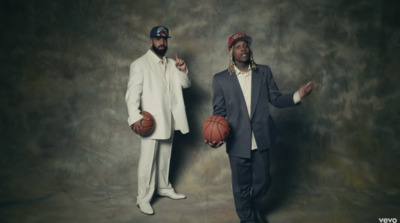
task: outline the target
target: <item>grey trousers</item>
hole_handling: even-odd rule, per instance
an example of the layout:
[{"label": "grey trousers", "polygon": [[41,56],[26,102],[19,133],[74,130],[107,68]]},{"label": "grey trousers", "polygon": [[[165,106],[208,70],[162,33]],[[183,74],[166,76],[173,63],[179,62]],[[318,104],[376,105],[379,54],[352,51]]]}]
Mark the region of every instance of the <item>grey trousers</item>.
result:
[{"label": "grey trousers", "polygon": [[230,156],[229,157],[232,175],[232,185],[236,211],[240,219],[240,222],[250,223],[255,221],[255,217],[254,210],[258,209],[262,198],[268,190],[271,180],[269,172],[269,150],[263,151],[257,149],[251,151],[251,158],[246,158]]}]

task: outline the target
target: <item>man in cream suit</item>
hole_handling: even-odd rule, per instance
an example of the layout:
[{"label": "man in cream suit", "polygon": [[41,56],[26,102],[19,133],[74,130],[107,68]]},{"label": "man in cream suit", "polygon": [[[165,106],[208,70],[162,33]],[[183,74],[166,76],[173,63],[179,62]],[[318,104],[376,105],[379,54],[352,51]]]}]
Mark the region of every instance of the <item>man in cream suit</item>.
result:
[{"label": "man in cream suit", "polygon": [[184,134],[188,133],[189,129],[186,114],[182,91],[182,89],[190,87],[191,83],[187,74],[188,72],[185,61],[178,58],[177,53],[175,61],[165,56],[168,47],[169,29],[163,26],[155,26],[150,33],[150,49],[144,55],[133,62],[130,67],[130,74],[126,96],[126,101],[129,115],[128,122],[134,132],[137,133],[139,122],[143,117],[140,113],[142,109],[152,114],[155,120],[155,128],[153,133],[149,136],[145,137],[141,137],[141,151],[138,168],[138,188],[137,205],[144,214],[153,215],[154,211],[150,203],[155,191],[161,196],[168,197],[172,199],[185,199],[185,195],[176,193],[169,181],[169,170],[174,130],[179,130]]}]

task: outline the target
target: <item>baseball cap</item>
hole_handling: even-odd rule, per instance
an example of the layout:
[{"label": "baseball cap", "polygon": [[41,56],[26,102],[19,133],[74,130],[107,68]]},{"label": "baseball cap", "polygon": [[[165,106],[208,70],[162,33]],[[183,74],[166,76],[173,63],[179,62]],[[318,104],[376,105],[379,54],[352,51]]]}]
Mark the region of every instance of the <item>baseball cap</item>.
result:
[{"label": "baseball cap", "polygon": [[233,45],[240,40],[242,40],[248,42],[248,44],[251,44],[252,43],[252,39],[249,35],[242,33],[237,33],[233,34],[233,35],[229,37],[228,44],[228,50],[230,50]]},{"label": "baseball cap", "polygon": [[150,38],[156,37],[167,38],[172,38],[169,36],[169,32],[168,28],[167,28],[163,26],[157,26],[153,28],[152,29],[150,33]]}]

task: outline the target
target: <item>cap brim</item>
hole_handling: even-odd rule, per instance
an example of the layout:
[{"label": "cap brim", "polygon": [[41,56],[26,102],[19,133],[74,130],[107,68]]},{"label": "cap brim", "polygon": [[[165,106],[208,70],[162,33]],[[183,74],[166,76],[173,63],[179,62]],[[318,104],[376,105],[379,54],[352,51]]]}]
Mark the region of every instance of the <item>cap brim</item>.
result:
[{"label": "cap brim", "polygon": [[233,47],[233,45],[234,45],[239,41],[245,41],[249,44],[251,45],[252,41],[252,38],[249,36],[245,37],[240,37],[236,39],[231,43],[231,47]]},{"label": "cap brim", "polygon": [[158,36],[152,36],[149,38],[171,38],[171,36],[164,37]]}]

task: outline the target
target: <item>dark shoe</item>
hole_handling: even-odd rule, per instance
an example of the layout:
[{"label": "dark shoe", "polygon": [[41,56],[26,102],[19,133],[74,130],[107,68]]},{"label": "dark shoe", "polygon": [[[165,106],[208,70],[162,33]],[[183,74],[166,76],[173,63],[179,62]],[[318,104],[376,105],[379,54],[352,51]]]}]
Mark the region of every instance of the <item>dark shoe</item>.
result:
[{"label": "dark shoe", "polygon": [[255,210],[254,212],[255,218],[255,222],[258,223],[268,223],[268,222],[266,218],[259,210]]}]

